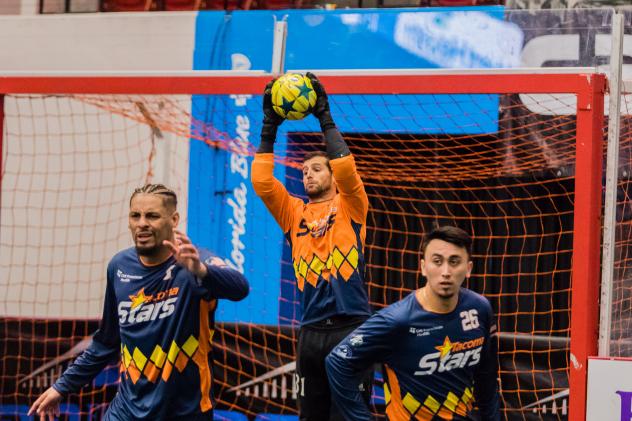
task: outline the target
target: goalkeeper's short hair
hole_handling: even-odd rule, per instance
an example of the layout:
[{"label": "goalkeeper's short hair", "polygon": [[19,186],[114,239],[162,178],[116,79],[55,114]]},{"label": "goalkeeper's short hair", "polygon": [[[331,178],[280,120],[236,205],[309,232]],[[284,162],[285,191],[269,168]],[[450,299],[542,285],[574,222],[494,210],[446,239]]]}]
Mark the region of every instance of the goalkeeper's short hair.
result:
[{"label": "goalkeeper's short hair", "polygon": [[332,169],[330,163],[330,159],[327,153],[323,151],[312,151],[310,152],[309,152],[304,156],[303,163],[307,162],[307,161],[317,157],[321,157],[325,158],[327,165],[328,169],[332,172]]}]

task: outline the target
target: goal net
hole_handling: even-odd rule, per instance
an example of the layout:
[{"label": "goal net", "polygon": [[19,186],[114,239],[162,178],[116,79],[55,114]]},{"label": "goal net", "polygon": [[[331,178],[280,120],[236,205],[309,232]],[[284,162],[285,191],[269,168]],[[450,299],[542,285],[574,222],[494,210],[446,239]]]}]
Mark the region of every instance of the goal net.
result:
[{"label": "goal net", "polygon": [[632,357],[632,294],[631,260],[632,246],[632,215],[630,211],[631,201],[632,141],[632,81],[624,81],[620,104],[621,112],[619,119],[619,135],[616,195],[616,205],[615,210],[616,216],[614,230],[614,263],[611,290],[610,323],[609,356],[627,358]]},{"label": "goal net", "polygon": [[[164,182],[176,190],[185,228],[196,244],[218,252],[247,276],[253,289],[243,303],[220,303],[213,339],[216,416],[237,419],[296,413],[297,385],[293,383],[296,334],[300,313],[288,245],[249,183],[249,168],[260,131],[262,89],[270,75],[210,75],[202,76],[8,76],[0,79],[2,156],[0,232],[0,414],[18,418],[85,347],[98,325],[104,295],[106,263],[115,252],[131,245],[126,220],[130,191],[146,182]],[[586,357],[595,354],[598,303],[604,77],[590,72],[445,73],[319,73],[329,93],[333,115],[356,160],[370,200],[365,253],[369,296],[375,311],[402,298],[424,282],[418,270],[422,235],[436,225],[458,225],[473,234],[473,274],[466,286],[488,297],[497,315],[501,393],[505,415],[511,419],[577,419],[584,412]],[[324,147],[316,120],[311,118],[282,124],[275,149],[278,158],[275,173],[292,193],[304,197],[299,167],[305,153]],[[77,395],[71,395],[60,408],[65,416],[101,416],[116,391],[117,377],[126,364],[115,361]],[[376,414],[384,413],[383,379],[377,372],[372,403]],[[338,265],[350,264],[343,255]]]}]

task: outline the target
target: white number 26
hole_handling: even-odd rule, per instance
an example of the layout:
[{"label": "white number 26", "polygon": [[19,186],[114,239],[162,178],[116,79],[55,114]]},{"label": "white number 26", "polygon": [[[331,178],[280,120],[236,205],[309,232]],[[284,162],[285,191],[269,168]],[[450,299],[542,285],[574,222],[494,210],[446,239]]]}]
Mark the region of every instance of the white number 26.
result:
[{"label": "white number 26", "polygon": [[459,314],[462,320],[462,325],[463,331],[468,331],[479,327],[478,314],[477,309],[472,309],[468,311],[463,311]]}]

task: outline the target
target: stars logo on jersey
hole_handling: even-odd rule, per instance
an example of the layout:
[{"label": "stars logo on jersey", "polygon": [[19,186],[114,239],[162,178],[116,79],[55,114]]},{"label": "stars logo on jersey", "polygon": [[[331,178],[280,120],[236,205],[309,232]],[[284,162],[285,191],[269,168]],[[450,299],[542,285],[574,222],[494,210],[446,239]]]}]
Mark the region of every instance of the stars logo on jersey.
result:
[{"label": "stars logo on jersey", "polygon": [[301,237],[309,234],[313,237],[316,238],[324,236],[327,232],[333,225],[335,221],[337,209],[336,207],[332,207],[328,215],[320,219],[308,222],[303,218],[299,224],[299,232],[297,233],[297,237]]},{"label": "stars logo on jersey", "polygon": [[442,360],[447,356],[449,355],[452,349],[453,345],[450,341],[449,337],[446,336],[442,345],[441,346],[437,346],[434,348],[441,352],[440,353],[440,359]]},{"label": "stars logo on jersey", "polygon": [[119,323],[123,326],[148,321],[153,321],[157,319],[162,319],[169,316],[175,312],[175,304],[178,298],[179,287],[174,287],[167,290],[157,292],[156,294],[145,294],[145,288],[141,288],[136,294],[129,295],[130,301],[121,301],[118,306]]},{"label": "stars logo on jersey", "polygon": [[129,295],[129,297],[131,301],[131,308],[132,310],[143,304],[147,301],[151,300],[152,296],[146,296],[144,292],[144,288],[143,288],[136,293],[138,294],[133,295]]},{"label": "stars logo on jersey", "polygon": [[429,375],[437,372],[441,373],[468,366],[474,366],[480,362],[482,349],[485,339],[483,336],[463,342],[452,342],[447,335],[443,341],[442,345],[435,346],[436,352],[424,355],[420,360],[418,365],[420,369],[413,373],[419,376]]}]

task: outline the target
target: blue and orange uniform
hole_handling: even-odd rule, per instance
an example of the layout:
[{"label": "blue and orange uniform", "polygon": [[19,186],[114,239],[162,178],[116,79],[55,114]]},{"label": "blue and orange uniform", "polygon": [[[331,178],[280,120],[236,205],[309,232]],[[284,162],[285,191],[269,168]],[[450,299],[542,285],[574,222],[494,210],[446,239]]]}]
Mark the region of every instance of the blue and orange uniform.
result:
[{"label": "blue and orange uniform", "polygon": [[386,415],[390,421],[472,420],[474,406],[478,407],[481,419],[487,421],[499,421],[500,417],[497,381],[497,346],[493,334],[496,328],[492,309],[487,298],[461,287],[456,308],[451,312],[443,314],[427,311],[421,306],[414,292],[402,300],[382,309],[344,339],[327,357],[326,364],[332,392],[339,407],[347,420],[361,421],[372,419],[371,412],[358,393],[355,386],[359,373],[367,367],[377,362],[383,363],[385,372],[385,387]]},{"label": "blue and orange uniform", "polygon": [[[325,368],[325,357],[338,342],[368,318],[370,310],[364,279],[365,273],[364,245],[369,202],[361,179],[357,171],[354,159],[332,118],[326,91],[316,76],[308,72],[307,75],[318,97],[312,113],[319,121],[326,147],[327,161],[338,189],[335,195],[331,196],[333,185],[323,186],[329,194],[306,203],[301,199],[290,195],[282,183],[273,177],[274,159],[273,149],[278,127],[284,120],[273,110],[271,91],[274,82],[267,84],[263,98],[263,122],[260,145],[253,161],[251,174],[253,187],[281,228],[291,248],[292,260],[299,296],[302,316],[298,335],[295,383],[298,387],[299,420],[304,421],[339,421],[342,416],[331,403],[331,396]],[[368,369],[356,387],[368,402],[371,392],[372,370]]]},{"label": "blue and orange uniform", "polygon": [[[325,358],[338,342],[368,318],[370,311],[364,280],[365,271],[364,246],[368,208],[368,199],[361,180],[357,173],[353,157],[349,154],[329,161],[339,192],[330,200],[306,204],[299,198],[291,196],[280,182],[273,177],[273,154],[257,153],[252,166],[252,179],[254,188],[278,223],[291,247],[294,270],[299,291],[302,317],[297,346],[297,375],[296,382],[299,386],[298,401],[301,421],[336,421],[341,419],[341,415],[331,404],[331,396],[325,368]],[[356,386],[367,403],[370,398],[372,378],[372,370],[368,368]],[[336,129],[331,129],[337,136],[342,141]]]},{"label": "blue and orange uniform", "polygon": [[90,345],[52,386],[63,395],[75,392],[90,381],[110,362],[120,356],[120,382],[117,393],[110,404],[105,418],[109,420],[211,420],[214,403],[212,392],[212,370],[213,360],[211,347],[214,325],[214,315],[218,299],[225,298],[236,301],[248,296],[249,285],[241,273],[226,266],[223,261],[206,250],[199,249],[200,259],[207,268],[208,274],[201,280],[176,262],[173,256],[156,266],[146,266],[141,262],[135,249],[130,247],[114,256],[107,267],[107,285],[102,319]]},{"label": "blue and orange uniform", "polygon": [[252,166],[252,180],[255,191],[261,198],[281,228],[292,249],[292,261],[299,291],[302,314],[301,325],[307,325],[340,315],[368,317],[370,312],[364,278],[365,272],[364,243],[366,235],[366,221],[368,210],[368,199],[351,154],[329,161],[339,191],[332,200],[314,203],[305,203],[299,198],[291,196],[280,181],[273,177],[274,157],[272,153],[256,153]]}]

